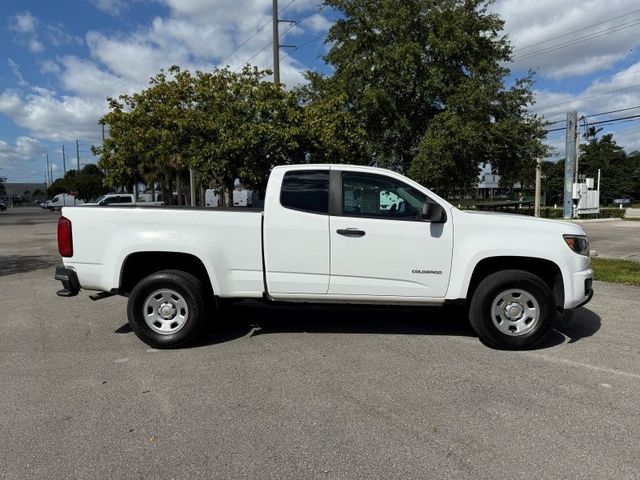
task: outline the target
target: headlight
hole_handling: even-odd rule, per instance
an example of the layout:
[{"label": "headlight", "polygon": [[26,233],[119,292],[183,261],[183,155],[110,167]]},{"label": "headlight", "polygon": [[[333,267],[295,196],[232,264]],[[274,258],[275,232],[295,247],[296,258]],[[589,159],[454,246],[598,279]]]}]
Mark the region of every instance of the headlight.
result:
[{"label": "headlight", "polygon": [[589,256],[589,241],[587,236],[581,235],[562,235],[567,245],[576,253],[582,255]]}]

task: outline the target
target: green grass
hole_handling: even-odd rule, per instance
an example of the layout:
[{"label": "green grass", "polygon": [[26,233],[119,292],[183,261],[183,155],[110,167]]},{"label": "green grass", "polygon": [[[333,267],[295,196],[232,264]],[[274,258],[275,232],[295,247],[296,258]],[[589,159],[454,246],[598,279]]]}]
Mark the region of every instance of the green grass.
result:
[{"label": "green grass", "polygon": [[607,259],[595,257],[591,259],[591,266],[594,272],[594,279],[609,282],[640,286],[640,262],[612,259]]}]

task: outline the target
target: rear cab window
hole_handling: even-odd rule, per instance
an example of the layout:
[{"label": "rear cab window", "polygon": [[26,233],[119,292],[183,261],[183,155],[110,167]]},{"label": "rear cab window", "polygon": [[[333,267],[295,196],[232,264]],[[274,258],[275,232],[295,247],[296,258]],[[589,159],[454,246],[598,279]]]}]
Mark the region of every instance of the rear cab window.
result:
[{"label": "rear cab window", "polygon": [[280,198],[281,205],[286,208],[312,213],[329,215],[329,170],[293,170],[285,173],[282,184]]}]

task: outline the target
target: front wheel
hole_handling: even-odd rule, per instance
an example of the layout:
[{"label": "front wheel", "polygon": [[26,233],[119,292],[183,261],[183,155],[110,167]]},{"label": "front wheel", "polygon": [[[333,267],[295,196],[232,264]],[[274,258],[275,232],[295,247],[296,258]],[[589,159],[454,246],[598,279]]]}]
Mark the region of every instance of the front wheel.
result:
[{"label": "front wheel", "polygon": [[473,295],[470,305],[469,319],[472,326],[484,344],[493,348],[516,349],[532,348],[541,343],[549,334],[556,314],[555,301],[551,289],[542,279],[528,272],[519,270],[506,270],[491,274],[481,281]]},{"label": "front wheel", "polygon": [[142,279],[132,290],[128,301],[127,310],[128,318],[133,331],[145,343],[155,348],[173,348],[182,346],[195,340],[202,331],[205,321],[204,290],[201,282],[194,276],[186,272],[175,270],[166,270],[154,273]]}]

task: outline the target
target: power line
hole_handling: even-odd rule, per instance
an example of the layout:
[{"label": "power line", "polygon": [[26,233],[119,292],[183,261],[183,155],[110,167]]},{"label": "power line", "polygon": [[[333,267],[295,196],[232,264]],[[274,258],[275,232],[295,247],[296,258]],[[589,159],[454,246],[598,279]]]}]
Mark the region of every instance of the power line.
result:
[{"label": "power line", "polygon": [[[610,124],[619,123],[625,123],[631,121],[635,121],[640,119],[640,114],[636,114],[638,115],[633,115],[611,119],[603,120],[595,122],[589,122],[589,126]],[[545,132],[549,133],[557,131],[561,131],[566,130],[566,126],[548,130]]]},{"label": "power line", "polygon": [[513,53],[524,50],[561,38],[589,29],[593,27],[601,25],[609,22],[615,20],[631,15],[635,13],[640,12],[640,9],[637,9],[618,16],[610,18],[606,20],[587,26],[567,33],[550,38],[546,40],[515,49]]},{"label": "power line", "polygon": [[575,98],[575,99],[564,102],[554,104],[554,106],[559,106],[568,104],[573,103],[577,101],[582,100],[593,98],[600,96],[627,90],[639,87],[640,84],[636,84],[618,89],[610,90],[591,95],[580,97]]},{"label": "power line", "polygon": [[300,24],[309,18],[321,12],[325,7],[324,5],[320,5],[318,9],[317,9],[311,13],[294,21],[291,26],[280,35],[280,38],[284,37],[287,33]]},{"label": "power line", "polygon": [[640,105],[632,107],[631,107],[613,110],[605,112],[600,112],[598,113],[585,115],[585,117],[592,117],[605,115],[609,114],[622,112],[640,108]]},{"label": "power line", "polygon": [[326,34],[324,33],[303,44],[299,46],[298,46],[290,52],[281,58],[282,59],[289,57],[294,52],[304,48],[309,45],[322,38],[326,36]]},{"label": "power line", "polygon": [[[286,30],[277,37],[281,38],[284,37],[286,34],[298,25],[314,15],[321,11],[326,7],[322,4],[318,9],[307,15],[298,19]],[[245,61],[240,64],[234,71],[235,72],[237,71],[267,49],[268,48],[273,45],[273,41],[271,41],[252,56]],[[317,40],[317,37],[315,39],[300,46],[296,47],[290,52],[282,57],[281,56],[281,60],[288,57],[295,51],[300,49],[307,45],[307,44]],[[279,12],[282,13],[288,7],[296,0],[293,0]],[[324,32],[321,36],[325,36]]]},{"label": "power line", "polygon": [[[224,63],[228,59],[241,48],[245,45],[258,34],[265,29],[268,25],[272,23],[271,19],[264,24],[260,27],[249,37],[231,52],[220,61],[220,64]],[[291,0],[286,6],[282,8],[281,13],[283,12],[297,0]],[[260,53],[262,52],[257,52]]]},{"label": "power line", "polygon": [[511,62],[517,62],[534,57],[572,46],[597,38],[617,32],[640,24],[640,20],[633,20],[633,21],[596,32],[562,43],[556,45],[552,45],[533,52],[527,53],[522,56],[513,58],[515,59]]},{"label": "power line", "polygon": [[226,56],[220,61],[220,64],[222,64],[234,54],[241,48],[245,45],[259,33],[268,25],[272,22],[270,20],[264,24],[249,37],[243,42],[235,49]]},{"label": "power line", "polygon": [[[593,117],[616,113],[632,110],[640,108],[640,105],[632,107],[631,107],[613,110],[605,112],[601,112],[590,114],[585,114],[584,117]],[[551,125],[564,122],[567,120],[563,119],[560,119],[555,121],[547,122],[547,125]]]}]

